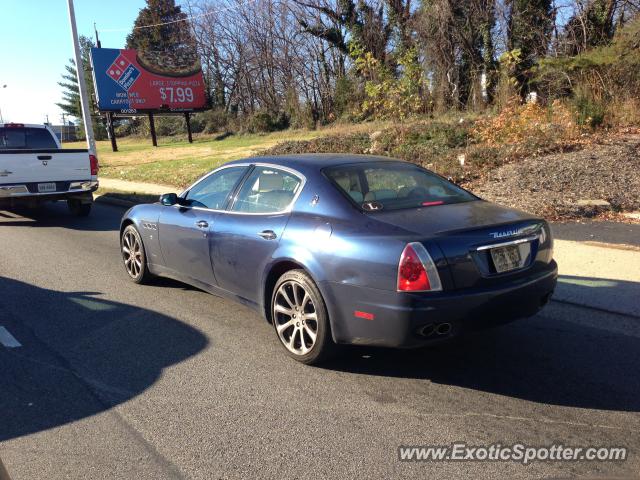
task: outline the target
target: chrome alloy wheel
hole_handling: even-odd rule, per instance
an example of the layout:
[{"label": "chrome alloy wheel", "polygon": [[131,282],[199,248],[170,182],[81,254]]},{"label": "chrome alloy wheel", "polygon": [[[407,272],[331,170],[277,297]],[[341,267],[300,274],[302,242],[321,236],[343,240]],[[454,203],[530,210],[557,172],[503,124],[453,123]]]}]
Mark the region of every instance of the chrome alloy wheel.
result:
[{"label": "chrome alloy wheel", "polygon": [[273,318],[278,336],[285,347],[292,353],[296,355],[305,355],[312,349],[315,344],[318,332],[318,320],[315,306],[309,294],[299,282],[289,280],[283,283],[276,292],[273,304]]},{"label": "chrome alloy wheel", "polygon": [[122,253],[126,270],[132,278],[137,279],[141,273],[143,265],[142,249],[139,241],[135,234],[130,230],[126,230],[123,236],[122,245]]}]

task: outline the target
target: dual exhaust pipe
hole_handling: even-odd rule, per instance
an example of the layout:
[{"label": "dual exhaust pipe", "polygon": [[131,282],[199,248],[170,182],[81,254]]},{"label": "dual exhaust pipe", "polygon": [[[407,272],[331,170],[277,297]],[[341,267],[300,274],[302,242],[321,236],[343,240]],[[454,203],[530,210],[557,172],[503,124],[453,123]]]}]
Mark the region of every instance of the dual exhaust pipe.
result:
[{"label": "dual exhaust pipe", "polygon": [[436,324],[428,324],[418,329],[418,334],[425,337],[440,336],[446,336],[451,332],[452,328],[451,324],[446,322]]}]

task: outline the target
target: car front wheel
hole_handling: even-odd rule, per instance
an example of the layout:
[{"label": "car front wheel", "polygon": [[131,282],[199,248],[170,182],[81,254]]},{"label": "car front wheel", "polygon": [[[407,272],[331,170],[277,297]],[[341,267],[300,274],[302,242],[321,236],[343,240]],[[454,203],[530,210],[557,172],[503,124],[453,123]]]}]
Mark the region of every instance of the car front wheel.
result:
[{"label": "car front wheel", "polygon": [[149,280],[151,275],[147,267],[146,255],[143,243],[139,233],[133,225],[128,225],[123,231],[121,238],[121,252],[125,268],[132,281],[141,284]]},{"label": "car front wheel", "polygon": [[316,364],[326,360],[335,352],[336,346],[332,340],[329,321],[325,303],[319,290],[308,274],[302,270],[292,270],[282,275],[276,284],[272,299],[272,319],[275,330],[280,341],[290,356],[299,361],[306,364]]}]

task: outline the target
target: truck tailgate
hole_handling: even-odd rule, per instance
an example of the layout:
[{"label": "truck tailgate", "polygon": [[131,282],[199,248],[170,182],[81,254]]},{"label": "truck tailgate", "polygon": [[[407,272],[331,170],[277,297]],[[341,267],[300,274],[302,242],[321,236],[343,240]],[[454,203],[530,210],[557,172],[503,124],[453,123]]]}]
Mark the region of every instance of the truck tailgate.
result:
[{"label": "truck tailgate", "polygon": [[0,184],[16,184],[36,182],[77,181],[91,180],[91,172],[89,154],[87,150],[64,149],[30,150],[18,150],[0,150]]}]

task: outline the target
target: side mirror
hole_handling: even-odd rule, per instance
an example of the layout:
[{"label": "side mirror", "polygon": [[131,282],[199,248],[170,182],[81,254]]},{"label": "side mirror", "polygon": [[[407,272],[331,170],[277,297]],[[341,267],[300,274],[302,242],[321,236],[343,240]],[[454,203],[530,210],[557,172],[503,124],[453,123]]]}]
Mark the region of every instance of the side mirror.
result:
[{"label": "side mirror", "polygon": [[165,206],[171,206],[175,205],[179,203],[179,198],[176,193],[168,193],[160,196],[160,203]]}]

